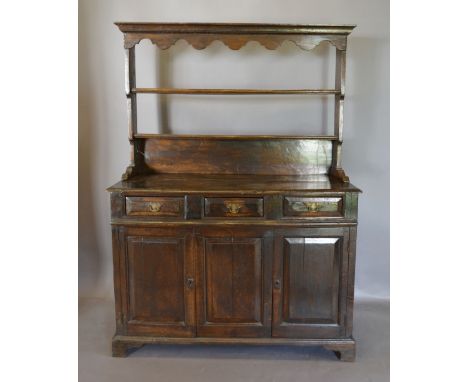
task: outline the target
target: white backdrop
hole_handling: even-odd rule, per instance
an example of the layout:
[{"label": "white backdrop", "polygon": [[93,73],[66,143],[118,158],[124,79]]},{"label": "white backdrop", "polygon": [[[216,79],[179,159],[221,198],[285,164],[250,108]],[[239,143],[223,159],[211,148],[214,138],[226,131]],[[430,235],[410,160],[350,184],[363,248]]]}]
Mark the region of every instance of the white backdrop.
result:
[{"label": "white backdrop", "polygon": [[[231,1],[209,0],[80,0],[79,5],[79,288],[80,296],[109,297],[113,295],[109,196],[104,189],[119,180],[128,162],[126,100],[124,92],[124,55],[122,34],[112,22],[119,21],[315,23],[336,24],[358,24],[348,41],[347,82],[343,155],[343,165],[352,182],[365,192],[360,196],[356,280],[356,297],[389,298],[389,5],[387,0],[241,0]],[[232,51],[217,41],[206,50],[198,51],[181,41],[167,51],[158,51],[147,40],[137,47],[137,83],[138,87],[166,86],[189,87],[251,87],[290,88],[325,87],[333,82],[332,51],[323,45],[311,52],[302,51],[290,43],[285,43],[279,50],[269,51],[255,43],[250,43],[239,51]],[[332,125],[332,104],[323,99],[298,96],[287,98],[280,96],[222,98],[177,96],[158,97],[141,95],[138,101],[140,131],[151,132],[241,134],[249,133],[278,134],[303,134],[326,133]]]}]

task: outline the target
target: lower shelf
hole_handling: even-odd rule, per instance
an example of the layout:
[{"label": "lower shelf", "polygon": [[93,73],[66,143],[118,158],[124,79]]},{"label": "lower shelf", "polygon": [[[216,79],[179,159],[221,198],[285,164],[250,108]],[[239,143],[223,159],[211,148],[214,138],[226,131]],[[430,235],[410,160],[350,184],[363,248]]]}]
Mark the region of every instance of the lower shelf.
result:
[{"label": "lower shelf", "polygon": [[355,361],[355,352],[356,342],[354,338],[338,339],[304,339],[282,338],[219,338],[197,337],[176,338],[164,337],[149,337],[131,336],[115,335],[112,341],[112,355],[115,357],[126,357],[129,353],[129,351],[137,349],[146,344],[204,344],[211,345],[215,344],[226,345],[278,345],[301,346],[322,346],[327,349],[333,351],[340,360],[345,361]]}]

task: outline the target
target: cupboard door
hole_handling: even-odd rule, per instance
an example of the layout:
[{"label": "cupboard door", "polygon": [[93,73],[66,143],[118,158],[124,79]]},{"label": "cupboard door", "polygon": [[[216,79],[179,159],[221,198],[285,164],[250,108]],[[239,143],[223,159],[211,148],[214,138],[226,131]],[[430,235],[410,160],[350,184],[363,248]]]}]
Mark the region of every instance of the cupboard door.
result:
[{"label": "cupboard door", "polygon": [[275,258],[273,274],[274,291],[273,295],[274,307],[272,336],[277,337],[316,338],[329,338],[343,336],[345,331],[346,287],[348,256],[348,243],[349,237],[348,228],[318,228],[290,230],[277,235],[275,239]]},{"label": "cupboard door", "polygon": [[195,336],[194,325],[195,312],[194,305],[195,296],[194,289],[194,276],[191,257],[190,245],[191,241],[190,236],[184,236],[183,232],[165,235],[164,232],[151,231],[149,236],[144,235],[130,235],[126,237],[127,253],[127,289],[128,293],[127,316],[127,334],[163,336]]},{"label": "cupboard door", "polygon": [[211,337],[254,337],[271,335],[271,274],[272,236],[250,231],[238,230],[222,231],[206,230],[197,239],[197,261],[199,285],[197,287],[197,308],[198,316],[197,335]]}]

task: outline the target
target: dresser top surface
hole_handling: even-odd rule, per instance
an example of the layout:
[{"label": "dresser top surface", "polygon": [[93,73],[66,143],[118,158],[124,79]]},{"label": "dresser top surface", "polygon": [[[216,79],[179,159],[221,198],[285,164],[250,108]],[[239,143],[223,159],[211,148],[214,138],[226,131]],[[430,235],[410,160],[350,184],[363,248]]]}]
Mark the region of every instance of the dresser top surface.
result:
[{"label": "dresser top surface", "polygon": [[227,175],[205,174],[155,174],[138,176],[129,180],[121,181],[107,189],[111,192],[162,193],[206,193],[239,194],[261,194],[291,192],[362,192],[352,184],[338,182],[326,175],[303,175],[299,176],[281,175]]}]

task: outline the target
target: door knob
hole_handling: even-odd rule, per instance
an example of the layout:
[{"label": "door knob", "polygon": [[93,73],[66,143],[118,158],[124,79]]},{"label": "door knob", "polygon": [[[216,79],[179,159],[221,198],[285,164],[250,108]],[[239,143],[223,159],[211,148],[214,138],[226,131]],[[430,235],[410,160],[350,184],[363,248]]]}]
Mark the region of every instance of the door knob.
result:
[{"label": "door knob", "polygon": [[274,282],[274,288],[276,289],[280,289],[281,285],[281,283],[279,279],[276,279]]}]

